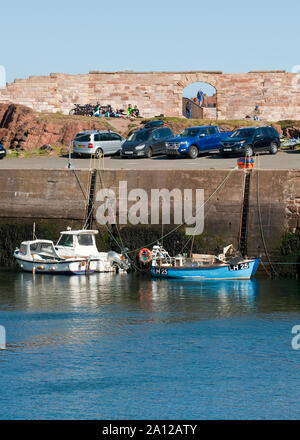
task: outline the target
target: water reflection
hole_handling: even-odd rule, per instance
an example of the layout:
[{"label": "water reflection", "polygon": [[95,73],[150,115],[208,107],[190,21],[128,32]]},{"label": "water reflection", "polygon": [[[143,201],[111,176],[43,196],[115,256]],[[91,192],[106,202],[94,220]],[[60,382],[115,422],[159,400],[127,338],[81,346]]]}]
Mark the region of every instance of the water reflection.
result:
[{"label": "water reflection", "polygon": [[30,310],[46,306],[65,305],[70,307],[93,306],[97,307],[117,302],[128,303],[136,306],[138,301],[141,309],[149,312],[157,310],[166,303],[172,304],[177,303],[203,302],[207,300],[216,302],[221,307],[227,307],[231,303],[246,305],[253,307],[260,284],[256,281],[236,281],[186,282],[179,280],[157,280],[144,276],[120,274],[94,274],[88,277],[82,276],[36,275],[21,273],[16,275],[14,283],[15,302],[27,306]]},{"label": "water reflection", "polygon": [[[268,408],[278,412],[270,414],[276,418],[291,415],[290,409],[295,407],[298,358],[290,346],[291,328],[300,320],[300,283],[295,280],[272,280],[188,282],[172,280],[155,280],[146,275],[136,274],[95,274],[89,277],[44,276],[0,271],[0,323],[7,329],[7,350],[0,351],[2,414],[3,418],[109,418],[170,417],[176,419],[197,418],[269,418]],[[31,405],[37,395],[40,405]],[[181,402],[191,402],[188,406]]]},{"label": "water reflection", "polygon": [[234,316],[238,314],[293,310],[300,310],[300,295],[299,282],[292,280],[234,280],[198,282],[192,281],[151,279],[150,276],[138,274],[94,274],[88,277],[82,276],[34,275],[27,273],[10,273],[7,277],[3,271],[0,275],[1,294],[0,299],[0,310],[10,309],[55,311],[70,310],[75,311],[86,307],[91,313],[109,306],[118,306],[120,311],[155,313],[171,312],[193,313],[196,309],[200,316]]},{"label": "water reflection", "polygon": [[165,310],[170,306],[170,308],[177,306],[184,313],[185,311],[193,314],[197,313],[198,317],[211,315],[226,316],[235,315],[238,313],[245,313],[255,309],[255,297],[259,291],[259,284],[256,280],[242,281],[235,280],[231,281],[211,281],[199,282],[176,280],[151,280],[147,282],[140,282],[139,290],[140,302],[142,308],[150,312]]},{"label": "water reflection", "polygon": [[[138,328],[148,328],[153,325],[180,324],[217,319],[239,318],[259,314],[267,314],[271,316],[275,313],[300,312],[300,294],[298,281],[246,280],[208,281],[202,282],[175,280],[165,280],[151,279],[150,276],[138,274],[94,274],[88,277],[82,276],[34,275],[27,273],[0,272],[0,312],[2,319],[8,319],[9,325],[15,320],[17,336],[11,340],[10,349],[25,348],[67,343],[74,344],[95,340],[99,341],[104,337],[114,338],[123,335],[127,338],[136,333]],[[23,325],[27,328],[25,339],[22,331]],[[11,311],[15,312],[12,319]]]}]

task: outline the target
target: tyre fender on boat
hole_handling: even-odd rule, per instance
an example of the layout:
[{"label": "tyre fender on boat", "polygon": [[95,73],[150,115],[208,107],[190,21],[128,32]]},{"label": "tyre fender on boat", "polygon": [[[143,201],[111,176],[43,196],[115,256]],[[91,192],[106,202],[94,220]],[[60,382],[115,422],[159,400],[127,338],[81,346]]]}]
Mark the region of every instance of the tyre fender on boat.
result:
[{"label": "tyre fender on boat", "polygon": [[143,248],[139,253],[139,260],[145,264],[150,262],[152,259],[152,253],[149,249],[145,248]]}]

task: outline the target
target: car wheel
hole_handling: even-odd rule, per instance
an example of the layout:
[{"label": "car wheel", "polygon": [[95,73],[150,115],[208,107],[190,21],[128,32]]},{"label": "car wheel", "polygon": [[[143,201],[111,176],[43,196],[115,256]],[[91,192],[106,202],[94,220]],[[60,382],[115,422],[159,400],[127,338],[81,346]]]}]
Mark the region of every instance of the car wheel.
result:
[{"label": "car wheel", "polygon": [[98,148],[95,153],[96,158],[99,159],[99,158],[104,156],[103,151],[101,148]]},{"label": "car wheel", "polygon": [[229,155],[223,152],[221,152],[219,153],[222,158],[227,158]]},{"label": "car wheel", "polygon": [[152,156],[152,149],[150,146],[145,152],[146,159],[147,158],[151,158]]},{"label": "car wheel", "polygon": [[253,148],[249,145],[248,144],[245,148],[245,155],[247,156],[251,156],[249,157],[253,156]]},{"label": "car wheel", "polygon": [[189,149],[188,153],[188,157],[192,159],[196,159],[198,156],[198,150],[196,146],[194,145],[192,145]]},{"label": "car wheel", "polygon": [[271,154],[276,154],[278,151],[278,147],[276,143],[274,142],[272,142],[270,146],[270,149],[269,150]]}]

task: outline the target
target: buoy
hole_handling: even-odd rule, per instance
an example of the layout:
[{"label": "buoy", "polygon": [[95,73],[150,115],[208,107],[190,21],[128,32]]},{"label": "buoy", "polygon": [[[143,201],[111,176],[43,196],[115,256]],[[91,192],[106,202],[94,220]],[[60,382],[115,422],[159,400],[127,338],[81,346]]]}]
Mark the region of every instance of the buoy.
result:
[{"label": "buoy", "polygon": [[149,249],[145,248],[143,248],[139,253],[139,260],[145,264],[151,261],[152,259],[152,253]]},{"label": "buoy", "polygon": [[253,157],[243,157],[245,158],[240,158],[237,160],[237,164],[239,169],[245,169],[254,168],[255,162]]}]

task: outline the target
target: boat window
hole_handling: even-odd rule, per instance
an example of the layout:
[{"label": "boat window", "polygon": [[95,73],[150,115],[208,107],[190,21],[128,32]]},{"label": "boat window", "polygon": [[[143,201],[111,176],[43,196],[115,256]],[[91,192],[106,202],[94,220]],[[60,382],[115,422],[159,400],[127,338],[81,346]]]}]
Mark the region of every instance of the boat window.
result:
[{"label": "boat window", "polygon": [[79,235],[77,236],[78,240],[78,244],[82,246],[92,246],[94,245],[92,235]]},{"label": "boat window", "polygon": [[57,245],[69,247],[73,247],[73,235],[69,234],[62,234],[57,244]]},{"label": "boat window", "polygon": [[34,243],[30,245],[30,253],[37,251],[38,245],[38,243]]},{"label": "boat window", "polygon": [[47,253],[52,255],[56,255],[55,254],[52,243],[41,243],[40,246],[40,252]]},{"label": "boat window", "polygon": [[28,254],[27,253],[27,246],[25,244],[21,244],[20,249],[20,253],[24,255]]}]

